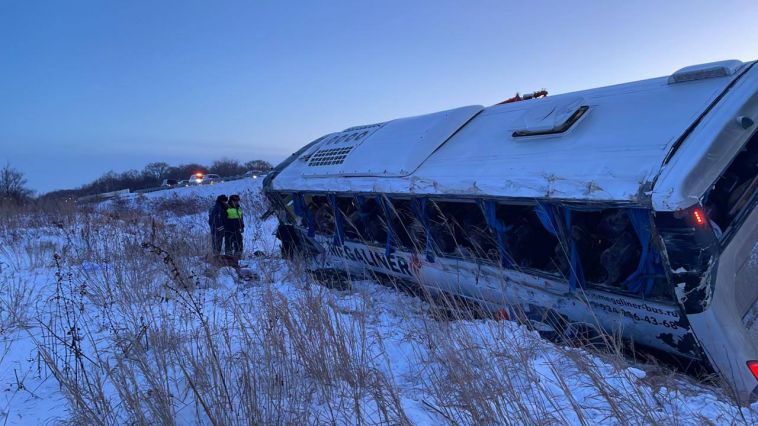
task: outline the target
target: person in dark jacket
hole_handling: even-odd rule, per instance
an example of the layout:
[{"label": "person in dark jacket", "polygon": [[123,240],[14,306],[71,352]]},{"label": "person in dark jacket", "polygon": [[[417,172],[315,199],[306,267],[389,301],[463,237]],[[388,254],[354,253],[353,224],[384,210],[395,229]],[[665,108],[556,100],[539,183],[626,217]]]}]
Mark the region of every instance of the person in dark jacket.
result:
[{"label": "person in dark jacket", "polygon": [[218,196],[214,205],[209,211],[209,217],[208,221],[210,229],[212,244],[213,255],[221,255],[222,247],[224,236],[224,227],[226,216],[226,211],[228,207],[228,200],[226,194]]},{"label": "person in dark jacket", "polygon": [[225,235],[225,248],[226,254],[239,258],[241,257],[243,248],[243,241],[242,234],[244,231],[244,222],[242,210],[240,206],[240,196],[235,194],[229,197],[229,202],[226,211],[226,215],[224,223]]}]

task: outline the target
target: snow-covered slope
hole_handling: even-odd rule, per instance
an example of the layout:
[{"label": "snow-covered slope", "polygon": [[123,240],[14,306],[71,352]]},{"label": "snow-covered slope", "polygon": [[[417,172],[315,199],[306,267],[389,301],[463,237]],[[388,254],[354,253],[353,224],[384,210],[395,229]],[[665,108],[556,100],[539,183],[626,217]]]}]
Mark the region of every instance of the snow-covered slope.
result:
[{"label": "snow-covered slope", "polygon": [[[719,389],[647,364],[633,365],[620,356],[594,354],[582,349],[558,346],[513,322],[460,318],[415,297],[370,281],[353,282],[350,290],[333,290],[314,284],[299,267],[279,260],[272,221],[263,223],[256,219],[263,210],[259,181],[243,180],[214,185],[155,192],[124,202],[110,202],[93,211],[2,217],[0,227],[0,420],[9,424],[36,424],[63,421],[111,424],[304,424],[308,423],[367,424],[749,424],[758,421],[758,405],[738,409]],[[208,263],[207,209],[220,193],[241,193],[248,223],[245,237],[247,260],[261,277],[257,282],[240,281],[230,268],[215,268]],[[265,256],[251,256],[253,248],[264,251]]]},{"label": "snow-covered slope", "polygon": [[259,191],[263,179],[244,178],[238,180],[228,181],[210,185],[199,185],[184,187],[179,187],[153,192],[142,194],[142,197],[148,200],[153,200],[177,197],[178,198],[206,198],[210,199],[222,194],[230,195],[235,193],[239,194],[254,191]]}]

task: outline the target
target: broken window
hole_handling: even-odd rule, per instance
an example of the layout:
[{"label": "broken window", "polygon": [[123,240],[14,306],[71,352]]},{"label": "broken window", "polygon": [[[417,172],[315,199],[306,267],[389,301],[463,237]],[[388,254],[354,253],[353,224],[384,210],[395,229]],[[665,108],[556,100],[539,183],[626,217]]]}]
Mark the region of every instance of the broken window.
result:
[{"label": "broken window", "polygon": [[435,248],[440,254],[449,255],[455,253],[455,232],[454,225],[450,223],[440,209],[440,203],[430,201],[427,209],[429,217],[428,219],[430,231]]},{"label": "broken window", "polygon": [[432,239],[438,251],[442,254],[456,257],[481,259],[498,262],[499,256],[495,238],[486,222],[479,205],[473,202],[430,202],[428,209],[430,231],[432,235]]},{"label": "broken window", "polygon": [[385,244],[387,237],[387,229],[382,210],[382,207],[375,196],[356,196],[355,201],[357,210],[349,216],[349,220],[352,225],[346,225],[346,229],[349,227],[354,226],[356,232],[353,235],[346,232],[347,238],[366,243],[377,244]]},{"label": "broken window", "polygon": [[391,199],[391,209],[392,216],[391,225],[396,245],[408,251],[417,252],[424,252],[426,245],[426,236],[424,226],[414,212],[413,205],[413,200],[407,199]]},{"label": "broken window", "polygon": [[499,204],[496,210],[497,219],[505,225],[504,245],[509,256],[512,260],[513,267],[534,269],[552,273],[561,273],[566,274],[568,270],[568,262],[565,248],[560,243],[559,239],[546,229],[535,212],[534,206],[520,205],[509,205]]},{"label": "broken window", "polygon": [[640,242],[626,209],[615,209],[611,208],[598,211],[572,211],[570,234],[576,245],[584,277],[587,283],[615,287],[621,287],[625,280],[635,272],[640,264],[642,249]]},{"label": "broken window", "polygon": [[309,214],[313,219],[316,233],[333,236],[335,229],[335,217],[330,203],[327,197],[322,195],[304,195],[305,204]]},{"label": "broken window", "polygon": [[297,215],[294,206],[293,194],[287,193],[273,193],[270,197],[271,203],[273,206],[277,206],[283,208],[287,219],[287,223],[293,223],[294,218],[297,218]]},{"label": "broken window", "polygon": [[758,152],[758,131],[751,138],[735,158],[731,164],[716,182],[705,201],[706,213],[710,220],[718,226],[718,236],[730,226],[732,222],[749,204],[758,187]]},{"label": "broken window", "polygon": [[335,198],[337,209],[340,211],[343,223],[343,229],[345,234],[345,238],[351,240],[360,240],[360,234],[358,229],[360,218],[356,202],[354,197],[338,196]]}]

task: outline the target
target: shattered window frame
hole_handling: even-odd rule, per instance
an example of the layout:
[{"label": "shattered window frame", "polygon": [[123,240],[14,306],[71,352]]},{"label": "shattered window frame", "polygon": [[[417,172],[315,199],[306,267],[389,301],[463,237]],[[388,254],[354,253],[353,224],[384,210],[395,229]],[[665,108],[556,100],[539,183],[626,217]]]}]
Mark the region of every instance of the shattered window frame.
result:
[{"label": "shattered window frame", "polygon": [[[614,210],[626,215],[630,221],[622,230],[635,242],[635,246],[639,249],[639,254],[634,257],[635,261],[629,263],[627,271],[619,273],[618,281],[614,284],[594,281],[587,274],[585,267],[587,261],[584,258],[577,244],[577,257],[582,269],[581,273],[585,286],[590,289],[632,297],[642,300],[654,300],[670,302],[674,299],[665,270],[665,266],[660,245],[657,240],[658,231],[649,209],[643,209],[609,204],[602,206],[571,206],[572,226],[577,214],[599,214],[605,211]],[[640,234],[631,222],[631,216],[634,210],[638,210],[638,214],[643,215],[649,231],[647,244],[648,250],[647,256],[643,256],[643,245]],[[568,235],[574,243],[578,243],[572,230]],[[599,261],[603,255],[602,251],[597,251]],[[631,289],[636,284],[640,284],[640,288],[636,290]],[[646,288],[644,284],[650,279],[650,287]],[[654,264],[647,265],[648,261]]]},{"label": "shattered window frame", "polygon": [[[386,220],[380,204],[377,200],[378,194],[373,194],[342,193],[342,197],[346,198],[351,197],[356,208],[356,213],[357,223],[351,223],[357,232],[348,234],[346,231],[345,240],[357,243],[374,246],[385,246],[387,238],[386,225]],[[358,200],[362,198],[362,203]],[[375,218],[375,222],[370,221]]]},{"label": "shattered window frame", "polygon": [[360,230],[358,229],[359,223],[357,224],[360,220],[356,198],[353,194],[347,195],[343,193],[337,193],[335,196],[335,202],[342,218],[343,228],[345,236],[345,240],[352,241],[360,241]]},{"label": "shattered window frame", "polygon": [[426,249],[426,236],[427,230],[423,224],[423,220],[419,218],[413,207],[417,201],[414,197],[392,196],[385,197],[389,202],[390,211],[394,215],[389,222],[391,227],[394,240],[393,245],[398,248],[413,253],[423,253]]},{"label": "shattered window frame", "polygon": [[[703,198],[703,204],[706,210],[705,214],[718,239],[722,240],[722,245],[727,244],[758,203],[758,129],[748,139],[724,170],[718,177]],[[751,161],[756,173],[751,175],[747,172],[747,176],[743,181],[730,182],[730,178],[740,175],[739,167],[748,167]],[[747,185],[733,204],[729,203],[731,197],[738,195],[734,192],[742,185]],[[730,212],[737,209],[733,214]]]},{"label": "shattered window frame", "polygon": [[336,218],[335,213],[332,209],[327,193],[302,193],[305,209],[312,215],[315,225],[315,233],[321,235],[332,237],[336,231]]},{"label": "shattered window frame", "polygon": [[[436,255],[441,257],[497,264],[499,260],[495,236],[489,226],[477,200],[467,199],[459,199],[442,198],[428,200],[427,215],[427,221],[431,229],[429,231]],[[469,210],[469,212],[480,216],[481,220],[472,222],[466,218],[463,210]],[[479,232],[483,234],[477,241],[472,240],[466,228],[470,231]],[[445,214],[441,206],[451,209],[460,209],[452,215]],[[458,216],[463,214],[464,217],[460,217],[451,221],[449,216]],[[449,231],[442,235],[441,231]]]},{"label": "shattered window frame", "polygon": [[[504,243],[506,252],[512,264],[511,269],[519,271],[526,271],[530,273],[548,276],[552,278],[566,279],[570,263],[566,251],[567,244],[561,236],[565,233],[558,230],[557,235],[551,234],[540,221],[539,217],[535,211],[536,203],[523,203],[499,201],[496,205],[496,217],[502,221],[507,228]],[[533,259],[529,259],[521,250],[514,250],[513,232],[517,231],[519,226],[528,226],[528,230],[534,231],[545,239],[555,240],[553,246],[546,254],[545,259],[540,265],[532,265]],[[510,214],[506,211],[514,209],[524,210],[520,216]],[[556,257],[563,255],[565,261],[561,262]],[[545,268],[547,264],[552,264],[553,268]],[[554,253],[559,249],[560,254]],[[531,243],[529,249],[533,250]],[[553,251],[552,255],[548,252]]]},{"label": "shattered window frame", "polygon": [[[628,217],[628,209],[620,207],[607,207],[595,209],[572,209],[572,228],[570,234],[576,245],[586,285],[592,288],[597,288],[621,290],[625,281],[636,269],[642,255],[642,244]],[[617,246],[624,243],[624,237],[633,247],[627,246],[627,250],[632,250],[631,257],[625,255],[623,263],[608,264],[613,258],[612,248],[621,249]],[[617,271],[608,270],[608,266],[617,267]],[[605,277],[597,274],[605,274]]]},{"label": "shattered window frame", "polygon": [[283,192],[276,192],[271,195],[270,201],[273,205],[278,206],[285,212],[285,218],[284,222],[291,224],[296,224],[298,220],[298,217],[295,211],[294,204],[294,198],[293,193]]}]

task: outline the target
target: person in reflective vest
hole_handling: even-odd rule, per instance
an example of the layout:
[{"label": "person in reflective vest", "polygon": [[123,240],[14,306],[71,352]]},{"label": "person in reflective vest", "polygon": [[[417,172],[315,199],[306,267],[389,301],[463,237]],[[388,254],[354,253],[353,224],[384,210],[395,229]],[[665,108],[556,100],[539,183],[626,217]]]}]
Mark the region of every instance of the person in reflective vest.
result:
[{"label": "person in reflective vest", "polygon": [[240,204],[240,196],[235,194],[229,197],[229,201],[224,224],[225,238],[225,249],[226,255],[237,257],[241,257],[243,249],[243,239],[242,234],[244,231],[244,224],[243,213]]},{"label": "person in reflective vest", "polygon": [[228,207],[228,199],[226,195],[218,196],[214,205],[209,211],[209,217],[208,222],[210,230],[213,254],[217,256],[221,254],[224,235],[224,226],[227,214],[226,211]]}]

